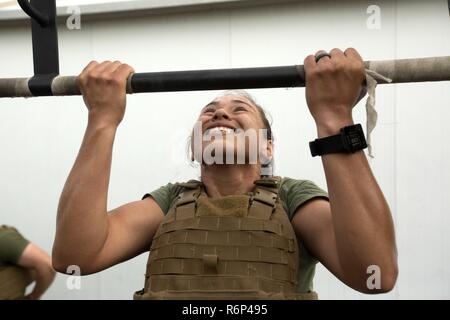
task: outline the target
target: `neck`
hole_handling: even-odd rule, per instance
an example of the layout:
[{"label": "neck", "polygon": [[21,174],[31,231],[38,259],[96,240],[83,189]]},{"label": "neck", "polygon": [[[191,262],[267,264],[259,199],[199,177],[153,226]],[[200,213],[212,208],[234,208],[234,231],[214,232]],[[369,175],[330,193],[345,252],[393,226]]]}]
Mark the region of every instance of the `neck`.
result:
[{"label": "neck", "polygon": [[259,165],[252,165],[245,164],[241,165],[202,165],[201,170],[201,179],[205,187],[205,190],[210,197],[219,197],[229,195],[238,195],[247,193],[252,191],[254,187],[254,180],[260,179],[260,170]]}]

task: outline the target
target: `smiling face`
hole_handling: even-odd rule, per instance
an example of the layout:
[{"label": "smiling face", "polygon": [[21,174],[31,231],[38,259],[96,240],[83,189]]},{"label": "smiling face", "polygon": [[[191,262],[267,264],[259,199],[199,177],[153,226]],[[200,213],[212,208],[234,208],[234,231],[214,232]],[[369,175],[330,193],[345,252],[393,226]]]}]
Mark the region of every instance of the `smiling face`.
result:
[{"label": "smiling face", "polygon": [[[205,106],[200,113],[197,124],[201,125],[201,129],[196,132],[201,133],[202,137],[201,141],[192,138],[191,150],[196,150],[197,144],[201,145],[201,153],[194,151],[195,159],[199,162],[201,155],[203,156],[202,163],[212,164],[206,160],[205,154],[209,154],[217,159],[221,158],[223,162],[214,162],[217,163],[237,164],[248,163],[261,163],[261,152],[265,153],[265,159],[272,157],[272,142],[270,138],[266,140],[267,132],[267,128],[264,123],[261,109],[254,104],[251,100],[242,95],[226,94],[217,98]],[[194,138],[196,133],[194,127]]]}]

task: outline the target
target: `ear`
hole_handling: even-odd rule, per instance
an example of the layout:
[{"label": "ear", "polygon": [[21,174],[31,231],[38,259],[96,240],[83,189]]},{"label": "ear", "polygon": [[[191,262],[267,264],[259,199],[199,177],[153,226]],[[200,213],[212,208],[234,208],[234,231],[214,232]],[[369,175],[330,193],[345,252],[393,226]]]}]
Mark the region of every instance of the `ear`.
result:
[{"label": "ear", "polygon": [[271,160],[273,156],[273,145],[272,140],[268,140],[267,143],[267,147],[266,149],[267,155]]},{"label": "ear", "polygon": [[273,145],[272,140],[267,140],[266,146],[265,150],[260,149],[261,152],[259,156],[260,156],[260,158],[259,160],[261,164],[266,164],[271,162],[273,155]]}]

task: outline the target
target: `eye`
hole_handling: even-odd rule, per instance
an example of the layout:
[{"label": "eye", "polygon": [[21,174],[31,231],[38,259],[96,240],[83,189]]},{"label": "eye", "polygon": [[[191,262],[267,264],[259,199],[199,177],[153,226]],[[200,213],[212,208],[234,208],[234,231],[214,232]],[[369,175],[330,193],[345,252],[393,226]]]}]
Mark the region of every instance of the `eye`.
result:
[{"label": "eye", "polygon": [[207,107],[209,108],[204,109],[203,113],[210,113],[215,111],[216,110],[212,107]]},{"label": "eye", "polygon": [[243,106],[236,106],[234,109],[234,111],[247,111],[247,109]]}]

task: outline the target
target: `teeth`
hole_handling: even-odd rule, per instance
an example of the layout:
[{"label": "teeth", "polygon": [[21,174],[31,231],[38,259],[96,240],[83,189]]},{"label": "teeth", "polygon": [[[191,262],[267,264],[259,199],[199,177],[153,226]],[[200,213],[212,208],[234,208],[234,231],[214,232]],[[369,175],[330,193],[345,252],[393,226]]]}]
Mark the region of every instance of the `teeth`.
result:
[{"label": "teeth", "polygon": [[218,126],[220,127],[216,127],[208,129],[207,129],[205,133],[208,134],[220,131],[221,132],[229,133],[233,133],[234,131],[234,129],[226,127]]}]

